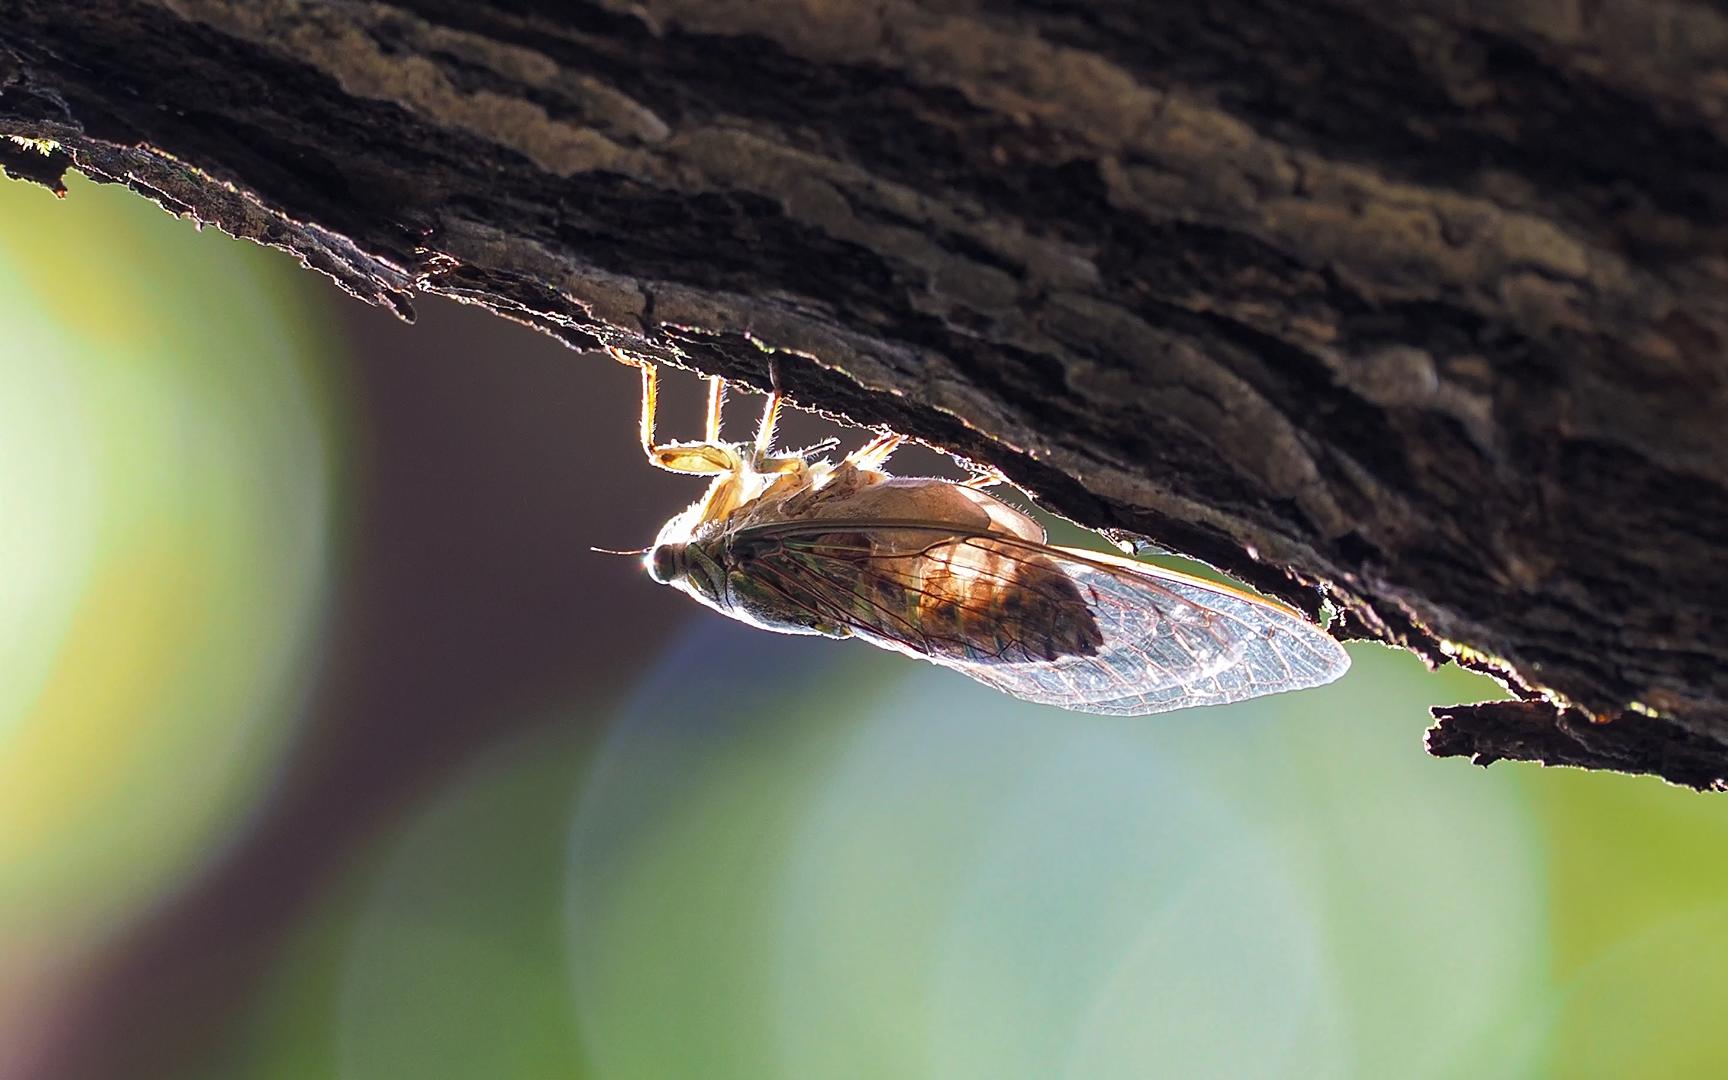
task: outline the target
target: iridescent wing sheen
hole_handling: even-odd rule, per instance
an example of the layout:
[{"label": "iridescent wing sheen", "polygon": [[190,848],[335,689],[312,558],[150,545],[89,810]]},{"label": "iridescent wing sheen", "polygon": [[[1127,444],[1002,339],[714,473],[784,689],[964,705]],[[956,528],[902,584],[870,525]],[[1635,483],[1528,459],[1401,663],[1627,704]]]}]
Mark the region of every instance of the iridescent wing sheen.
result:
[{"label": "iridescent wing sheen", "polygon": [[[1332,682],[1350,666],[1338,642],[1294,612],[1230,588],[1110,555],[1043,545],[1009,535],[910,522],[804,520],[745,528],[731,539],[739,570],[780,605],[804,611],[813,623],[843,628],[880,646],[934,661],[1019,698],[1090,713],[1144,715],[1201,705],[1220,704]],[[978,647],[975,632],[962,640],[929,614],[928,576],[918,569],[920,558],[949,559],[989,578],[950,603],[973,606],[961,613],[974,620],[989,620],[1012,606],[1004,593],[1015,588],[1062,592],[1061,598],[1021,597],[1029,603],[1073,603],[1075,592],[1098,629],[1086,641],[1102,640],[1090,654],[1041,659],[1037,648],[998,633],[991,648]],[[970,549],[988,552],[988,558],[966,558]],[[1049,573],[1053,566],[1072,588]]]}]

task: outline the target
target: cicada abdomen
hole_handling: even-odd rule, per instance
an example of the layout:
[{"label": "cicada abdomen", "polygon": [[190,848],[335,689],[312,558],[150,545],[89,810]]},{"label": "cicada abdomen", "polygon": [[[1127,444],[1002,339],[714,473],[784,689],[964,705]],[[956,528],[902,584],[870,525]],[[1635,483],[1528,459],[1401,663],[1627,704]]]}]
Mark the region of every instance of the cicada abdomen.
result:
[{"label": "cicada abdomen", "polygon": [[928,529],[898,531],[890,527],[865,532],[848,530],[803,537],[793,550],[772,543],[777,559],[753,558],[764,553],[739,550],[734,553],[746,578],[767,574],[771,593],[790,593],[797,582],[797,595],[828,615],[828,621],[914,650],[922,655],[956,661],[1021,663],[1096,655],[1105,639],[1083,590],[1049,558],[978,535],[932,541]]},{"label": "cicada abdomen", "polygon": [[[1103,642],[1101,630],[1078,586],[1047,558],[1009,549],[986,539],[970,539],[934,547],[901,573],[918,583],[910,599],[923,639],[944,644],[949,658],[964,660],[992,659],[1011,662],[1054,661],[1064,656],[1094,656]],[[892,582],[902,574],[884,574]]]}]

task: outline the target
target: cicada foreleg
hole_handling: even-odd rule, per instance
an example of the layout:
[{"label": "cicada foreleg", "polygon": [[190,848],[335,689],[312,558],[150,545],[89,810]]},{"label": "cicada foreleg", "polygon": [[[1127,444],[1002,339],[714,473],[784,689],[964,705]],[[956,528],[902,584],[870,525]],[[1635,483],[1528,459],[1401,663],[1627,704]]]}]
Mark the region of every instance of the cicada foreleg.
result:
[{"label": "cicada foreleg", "polygon": [[621,362],[640,369],[642,390],[639,434],[642,447],[650,463],[664,470],[687,474],[715,474],[735,471],[738,466],[737,454],[719,441],[720,414],[724,399],[724,381],[716,377],[711,380],[704,441],[697,443],[660,443],[656,441],[656,422],[658,399],[657,367],[652,363],[611,350],[613,356]]}]

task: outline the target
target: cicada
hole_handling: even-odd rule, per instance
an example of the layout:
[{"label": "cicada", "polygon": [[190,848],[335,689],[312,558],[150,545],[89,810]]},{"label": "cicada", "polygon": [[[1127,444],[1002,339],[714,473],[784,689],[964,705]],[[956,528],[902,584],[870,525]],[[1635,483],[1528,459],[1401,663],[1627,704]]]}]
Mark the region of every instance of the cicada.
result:
[{"label": "cicada", "polygon": [[666,523],[642,559],[651,577],[734,619],[775,632],[851,638],[942,665],[1020,699],[1091,713],[1142,715],[1201,705],[1219,704],[1332,682],[1348,669],[1348,656],[1333,638],[1289,609],[1221,585],[1102,553],[1051,546],[1038,522],[982,490],[996,475],[965,481],[890,476],[883,468],[903,439],[880,435],[837,462],[774,448],[781,394],[771,393],[752,443],[729,443],[720,438],[725,382],[710,379],[704,439],[698,442],[656,442],[657,377],[653,365],[627,358],[642,371],[641,441],[651,463],[667,471],[713,477],[704,496]]}]

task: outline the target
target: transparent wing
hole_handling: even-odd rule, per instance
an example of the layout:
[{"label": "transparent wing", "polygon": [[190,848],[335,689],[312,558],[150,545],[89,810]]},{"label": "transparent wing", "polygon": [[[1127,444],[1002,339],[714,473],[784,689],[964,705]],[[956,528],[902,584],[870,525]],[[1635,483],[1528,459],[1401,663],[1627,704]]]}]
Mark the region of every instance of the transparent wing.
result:
[{"label": "transparent wing", "polygon": [[1009,535],[906,522],[802,521],[743,529],[732,541],[741,569],[779,604],[800,609],[815,622],[844,629],[875,644],[940,663],[1021,699],[1094,713],[1144,715],[1199,705],[1218,704],[1329,683],[1347,670],[1349,659],[1337,641],[1294,612],[1227,587],[1108,555],[1042,545]]}]

